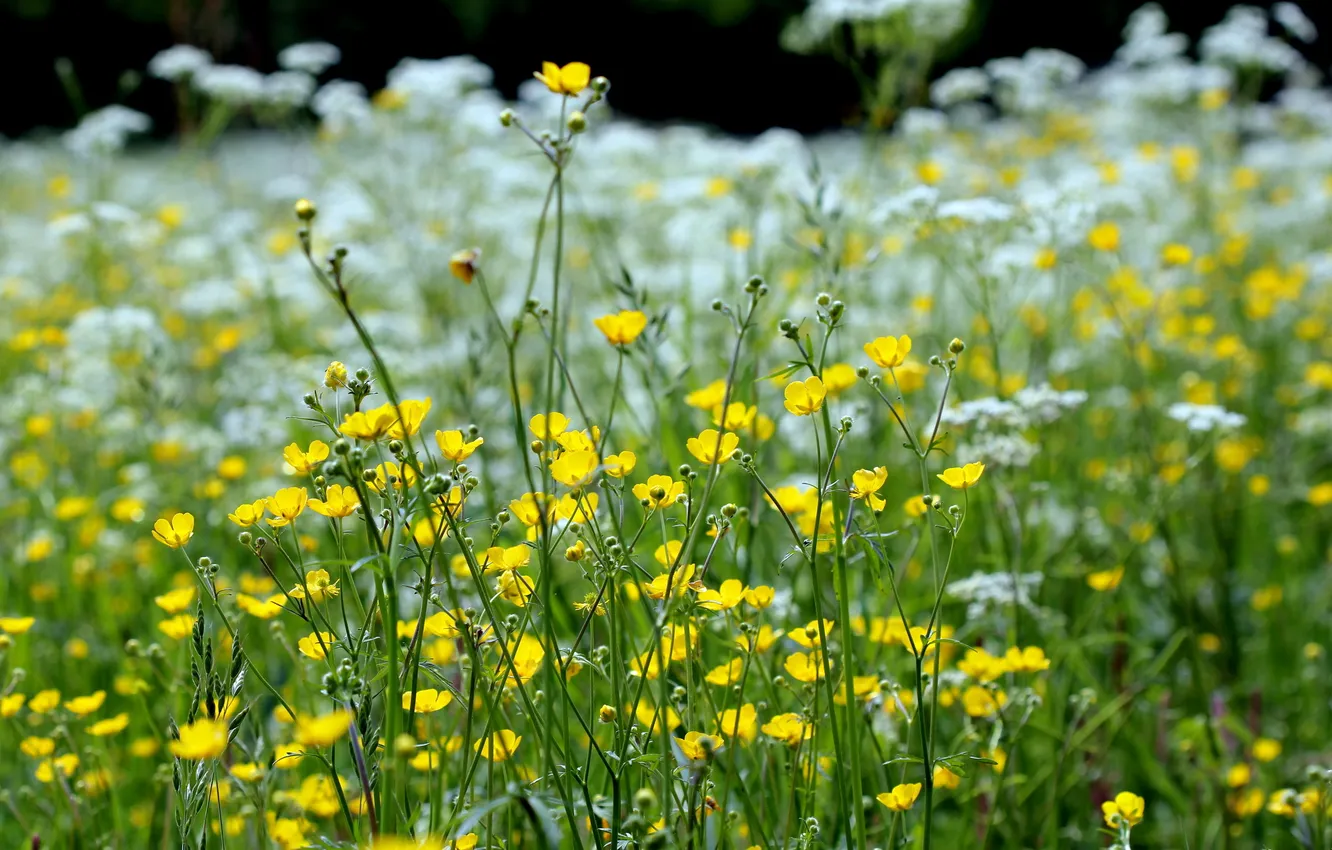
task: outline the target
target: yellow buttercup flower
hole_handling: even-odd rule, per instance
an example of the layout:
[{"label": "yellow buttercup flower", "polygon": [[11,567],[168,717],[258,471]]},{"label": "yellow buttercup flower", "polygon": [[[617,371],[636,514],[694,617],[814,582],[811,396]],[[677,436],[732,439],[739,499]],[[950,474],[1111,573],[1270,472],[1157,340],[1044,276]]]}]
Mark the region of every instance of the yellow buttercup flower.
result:
[{"label": "yellow buttercup flower", "polygon": [[646,482],[634,485],[631,492],[641,501],[647,501],[651,507],[662,508],[668,507],[683,498],[684,488],[684,482],[675,480],[665,475],[651,475]]},{"label": "yellow buttercup flower", "polygon": [[588,86],[590,79],[590,68],[587,64],[580,62],[572,62],[561,67],[551,62],[542,62],[542,71],[534,73],[534,77],[546,85],[551,92],[564,95],[577,95]]},{"label": "yellow buttercup flower", "polygon": [[398,420],[397,412],[391,403],[368,410],[347,414],[338,431],[345,436],[370,441],[382,438]]},{"label": "yellow buttercup flower", "polygon": [[936,477],[952,488],[964,490],[973,486],[980,480],[985,468],[984,463],[974,462],[961,467],[955,467],[947,469]]},{"label": "yellow buttercup flower", "polygon": [[268,524],[274,527],[282,527],[288,525],[296,519],[304,510],[308,500],[308,490],[303,487],[291,487],[278,490],[274,495],[266,500],[266,507],[273,516],[267,519]]},{"label": "yellow buttercup flower", "polygon": [[608,455],[603,458],[603,464],[606,474],[614,478],[621,478],[633,471],[636,466],[637,457],[632,451],[624,451],[617,454]]},{"label": "yellow buttercup flower", "polygon": [[333,518],[344,518],[353,513],[360,504],[360,500],[356,490],[351,487],[338,484],[333,484],[328,486],[323,500],[317,499],[310,499],[307,504],[311,510],[323,516]]},{"label": "yellow buttercup flower", "polygon": [[481,566],[484,573],[490,574],[518,569],[529,564],[531,559],[532,547],[520,544],[515,546],[505,548],[497,546],[488,548],[481,560]]},{"label": "yellow buttercup flower", "polygon": [[474,742],[474,751],[493,762],[501,762],[506,761],[512,757],[522,740],[522,736],[515,735],[511,730],[504,729],[496,732],[486,738]]},{"label": "yellow buttercup flower", "polygon": [[699,462],[710,465],[724,463],[729,460],[738,447],[739,439],[737,435],[729,432],[723,435],[714,429],[705,429],[696,437],[689,438],[686,442],[686,446],[689,451]]},{"label": "yellow buttercup flower", "polygon": [[858,470],[852,474],[852,485],[849,491],[850,498],[854,500],[865,499],[873,512],[878,512],[884,509],[886,502],[877,492],[886,484],[887,472],[886,467],[877,467],[871,470],[867,469]]},{"label": "yellow buttercup flower", "polygon": [[718,379],[704,387],[689,393],[685,396],[685,403],[689,406],[704,410],[713,410],[720,407],[726,395],[727,383],[724,379]]},{"label": "yellow buttercup flower", "polygon": [[195,618],[188,614],[181,614],[159,622],[158,629],[165,635],[174,640],[180,640],[190,634],[194,626]]},{"label": "yellow buttercup flower", "polygon": [[1111,252],[1117,250],[1120,244],[1120,232],[1118,226],[1112,222],[1103,222],[1096,225],[1088,234],[1088,242],[1096,251]]},{"label": "yellow buttercup flower", "polygon": [[723,740],[718,736],[711,735],[696,731],[690,731],[682,738],[673,738],[674,743],[679,747],[684,757],[690,761],[707,761],[719,750],[724,746]]},{"label": "yellow buttercup flower", "polygon": [[896,368],[904,363],[912,347],[912,340],[907,334],[896,338],[890,336],[877,338],[862,347],[865,352],[875,364],[881,368]]},{"label": "yellow buttercup flower", "polygon": [[1119,828],[1123,825],[1135,826],[1142,821],[1144,814],[1145,802],[1142,797],[1130,792],[1121,792],[1111,801],[1106,801],[1101,805],[1106,825],[1112,828]]},{"label": "yellow buttercup flower", "polygon": [[603,334],[609,343],[619,346],[632,344],[646,327],[647,321],[646,315],[640,311],[622,311],[595,319],[594,324]]},{"label": "yellow buttercup flower", "polygon": [[103,689],[89,695],[73,698],[64,703],[64,707],[73,714],[79,717],[83,717],[100,709],[106,699],[106,693]]},{"label": "yellow buttercup flower", "polygon": [[761,726],[761,731],[766,735],[791,747],[795,747],[803,741],[812,737],[812,727],[804,723],[797,714],[787,713],[774,716],[766,723]]},{"label": "yellow buttercup flower", "polygon": [[315,660],[324,660],[327,656],[329,650],[336,641],[335,636],[329,632],[316,632],[300,638],[298,642],[298,650],[302,655]]},{"label": "yellow buttercup flower", "polygon": [[187,586],[182,588],[178,588],[160,596],[154,597],[154,603],[168,614],[177,614],[188,609],[194,600],[196,592],[194,586]]},{"label": "yellow buttercup flower", "polygon": [[319,569],[320,570],[307,571],[304,585],[298,584],[287,594],[290,598],[305,599],[308,587],[310,601],[320,603],[329,598],[338,596],[340,592],[336,581],[332,580],[327,570]]},{"label": "yellow buttercup flower", "polygon": [[259,619],[267,620],[275,617],[282,612],[287,601],[287,596],[281,593],[273,594],[262,600],[247,594],[242,593],[236,595],[237,606],[246,613]]},{"label": "yellow buttercup flower", "polygon": [[95,737],[106,737],[117,734],[127,728],[130,718],[128,713],[121,713],[116,716],[98,721],[89,725],[86,730]]},{"label": "yellow buttercup flower", "polygon": [[447,690],[439,690],[427,688],[415,692],[403,693],[401,702],[403,710],[411,710],[414,696],[415,713],[432,713],[441,710],[449,705],[453,699],[453,694]]},{"label": "yellow buttercup flower", "polygon": [[903,812],[912,808],[922,789],[922,783],[907,783],[897,785],[889,792],[878,794],[876,799],[891,811]]},{"label": "yellow buttercup flower", "polygon": [[327,714],[315,716],[309,715],[300,715],[295,718],[295,726],[294,737],[296,742],[302,746],[315,748],[329,746],[346,736],[349,732],[350,724],[355,720],[355,713],[345,709],[339,709]]},{"label": "yellow buttercup flower", "polygon": [[390,486],[396,489],[412,488],[417,479],[417,474],[413,467],[409,466],[400,467],[395,461],[387,461],[377,465],[374,469],[374,478],[367,483],[378,492],[382,493]]},{"label": "yellow buttercup flower", "polygon": [[229,737],[229,726],[227,721],[202,718],[193,723],[180,727],[178,731],[178,739],[170,742],[169,747],[172,754],[178,758],[198,761],[216,758],[222,755],[227,749]]},{"label": "yellow buttercup flower", "polygon": [[482,252],[480,248],[470,248],[457,251],[451,255],[449,263],[450,272],[458,279],[469,286],[473,281],[478,268]]},{"label": "yellow buttercup flower", "polygon": [[[395,422],[391,424],[386,433],[390,438],[402,440],[417,434],[424,419],[432,407],[432,401],[430,397],[420,400],[403,400],[398,406],[400,417],[395,412]],[[394,407],[390,402],[387,406],[393,411]]]},{"label": "yellow buttercup flower", "polygon": [[153,537],[170,548],[179,549],[186,545],[193,535],[195,524],[195,519],[191,513],[181,512],[172,516],[170,520],[163,518],[157,520],[152,531]]},{"label": "yellow buttercup flower", "polygon": [[786,385],[784,392],[784,405],[787,411],[797,416],[803,416],[810,415],[822,409],[827,392],[821,379],[815,375],[803,381],[793,381]]},{"label": "yellow buttercup flower", "polygon": [[330,449],[327,444],[319,440],[314,440],[306,450],[302,450],[298,444],[293,442],[284,448],[283,457],[287,464],[291,466],[296,473],[301,474],[309,473],[320,463],[324,461],[329,457]]},{"label": "yellow buttercup flower", "polygon": [[529,428],[537,439],[547,441],[562,433],[568,428],[569,420],[563,413],[555,411],[548,414],[536,414],[529,419]]},{"label": "yellow buttercup flower", "polygon": [[1125,571],[1124,566],[1118,566],[1111,569],[1102,571],[1095,571],[1087,575],[1086,582],[1091,589],[1100,592],[1112,591],[1120,585]]},{"label": "yellow buttercup flower", "polygon": [[553,479],[571,488],[581,487],[591,481],[598,466],[598,459],[596,451],[585,450],[581,451],[565,451],[549,465]]},{"label": "yellow buttercup flower", "polygon": [[461,430],[436,430],[435,435],[436,444],[444,457],[456,463],[463,462],[473,454],[476,449],[484,443],[484,439],[479,437],[474,440],[468,441]]},{"label": "yellow buttercup flower", "polygon": [[228,514],[228,519],[237,525],[243,528],[251,527],[263,519],[266,511],[267,500],[261,498],[251,503],[239,505],[232,513]]},{"label": "yellow buttercup flower", "polygon": [[19,635],[28,632],[35,623],[35,618],[30,616],[28,617],[0,617],[0,632],[11,635]]}]

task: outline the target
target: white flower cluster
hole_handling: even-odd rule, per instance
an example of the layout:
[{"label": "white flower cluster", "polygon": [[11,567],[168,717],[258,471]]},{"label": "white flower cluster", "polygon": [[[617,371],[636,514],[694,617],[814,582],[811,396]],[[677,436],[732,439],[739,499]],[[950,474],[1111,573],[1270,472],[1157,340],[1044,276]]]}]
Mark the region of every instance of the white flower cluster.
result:
[{"label": "white flower cluster", "polygon": [[967,619],[972,620],[979,619],[994,611],[1002,613],[1004,608],[1010,609],[1015,604],[1033,614],[1040,613],[1031,596],[1040,589],[1044,576],[1039,572],[1020,573],[1015,576],[1006,572],[990,573],[976,573],[967,577],[950,581],[947,590],[948,596],[967,603]]},{"label": "white flower cluster", "polygon": [[1216,430],[1231,430],[1241,428],[1247,421],[1247,417],[1241,414],[1229,411],[1218,405],[1180,402],[1170,405],[1166,412],[1169,418],[1185,424],[1190,431],[1199,432],[1210,432]]}]

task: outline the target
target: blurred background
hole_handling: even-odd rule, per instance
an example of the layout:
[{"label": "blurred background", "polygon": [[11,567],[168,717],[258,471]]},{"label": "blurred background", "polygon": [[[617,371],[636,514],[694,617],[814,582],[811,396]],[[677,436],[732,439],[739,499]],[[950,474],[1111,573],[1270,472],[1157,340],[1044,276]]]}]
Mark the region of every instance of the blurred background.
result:
[{"label": "blurred background", "polygon": [[[274,71],[278,50],[297,42],[322,39],[342,48],[342,62],[324,76],[358,81],[372,92],[383,86],[386,73],[403,57],[433,58],[470,53],[495,69],[497,88],[510,97],[542,60],[584,61],[613,80],[615,109],[648,121],[693,121],[744,134],[779,126],[810,132],[859,121],[861,97],[849,70],[829,55],[800,55],[783,50],[780,35],[790,19],[805,9],[805,0],[626,0],[574,3],[545,0],[39,0],[0,0],[0,68],[10,82],[0,117],[0,134],[11,137],[73,125],[83,111],[119,101],[151,115],[157,135],[172,133],[175,114],[170,85],[141,75],[150,57],[170,44],[189,43],[209,51],[217,61]],[[1056,47],[1094,66],[1107,61],[1121,41],[1121,29],[1140,0],[973,0],[966,25],[935,55],[932,75],[1039,47]],[[1230,4],[1208,0],[1164,0],[1172,29],[1196,38],[1202,29],[1219,21]],[[1308,0],[1300,4],[1322,33],[1332,31],[1332,0]],[[1328,38],[1302,49],[1312,64],[1325,71],[1332,61]]]}]

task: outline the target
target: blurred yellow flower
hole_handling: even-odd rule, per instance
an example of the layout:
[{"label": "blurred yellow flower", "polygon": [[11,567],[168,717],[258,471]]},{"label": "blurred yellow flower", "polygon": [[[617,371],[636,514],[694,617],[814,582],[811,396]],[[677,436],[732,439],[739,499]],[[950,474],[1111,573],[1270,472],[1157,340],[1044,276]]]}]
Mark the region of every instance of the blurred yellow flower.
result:
[{"label": "blurred yellow flower", "polygon": [[534,77],[546,85],[551,92],[564,95],[577,95],[588,86],[590,79],[590,68],[587,64],[580,62],[571,62],[561,67],[551,62],[543,62],[541,72],[534,72]]},{"label": "blurred yellow flower", "polygon": [[633,343],[645,328],[647,323],[647,316],[640,311],[635,310],[606,315],[594,320],[594,324],[603,334],[609,343],[616,346],[628,345]]}]

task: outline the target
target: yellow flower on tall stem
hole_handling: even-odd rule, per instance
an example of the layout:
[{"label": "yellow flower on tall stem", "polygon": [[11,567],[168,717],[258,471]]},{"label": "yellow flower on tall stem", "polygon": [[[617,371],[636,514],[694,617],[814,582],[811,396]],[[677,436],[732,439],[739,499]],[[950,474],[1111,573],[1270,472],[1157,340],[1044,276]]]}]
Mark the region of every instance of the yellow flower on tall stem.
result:
[{"label": "yellow flower on tall stem", "polygon": [[822,409],[827,393],[822,381],[819,377],[813,376],[803,381],[794,381],[786,385],[784,392],[784,405],[787,411],[797,416],[805,416],[810,415]]},{"label": "yellow flower on tall stem", "polygon": [[534,72],[533,76],[546,85],[551,92],[564,95],[577,95],[588,86],[590,79],[590,68],[586,63],[578,62],[571,62],[561,67],[552,62],[543,62],[541,72]]},{"label": "yellow flower on tall stem", "polygon": [[985,468],[984,463],[974,462],[961,467],[950,468],[937,475],[938,479],[954,489],[966,490],[975,485],[981,477]]},{"label": "yellow flower on tall stem", "polygon": [[919,795],[922,788],[922,783],[908,783],[896,785],[890,792],[878,794],[876,799],[891,811],[902,812],[911,809]]},{"label": "yellow flower on tall stem", "polygon": [[169,521],[165,518],[158,519],[154,525],[152,532],[154,538],[170,548],[179,549],[186,545],[193,535],[195,524],[195,519],[191,513],[181,512],[174,515]]},{"label": "yellow flower on tall stem", "polygon": [[605,315],[594,320],[594,324],[604,335],[609,343],[616,346],[620,346],[632,344],[646,327],[647,321],[646,315],[640,311],[634,310]]}]

